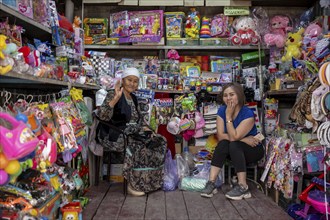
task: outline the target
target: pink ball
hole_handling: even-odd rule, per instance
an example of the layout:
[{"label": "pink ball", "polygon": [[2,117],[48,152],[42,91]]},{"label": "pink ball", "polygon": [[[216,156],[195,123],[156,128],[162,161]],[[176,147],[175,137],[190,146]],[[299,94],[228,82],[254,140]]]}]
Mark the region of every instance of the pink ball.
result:
[{"label": "pink ball", "polygon": [[4,185],[8,182],[9,176],[4,170],[0,170],[0,186],[3,185]]}]

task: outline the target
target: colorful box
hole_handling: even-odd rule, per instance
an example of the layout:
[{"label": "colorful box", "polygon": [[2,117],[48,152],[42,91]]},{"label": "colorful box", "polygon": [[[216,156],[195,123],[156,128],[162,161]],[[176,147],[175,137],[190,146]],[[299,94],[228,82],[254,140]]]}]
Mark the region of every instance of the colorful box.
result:
[{"label": "colorful box", "polygon": [[85,44],[107,44],[108,28],[108,19],[106,18],[85,18],[83,22],[83,26],[85,34]]},{"label": "colorful box", "polygon": [[179,38],[183,37],[183,26],[184,22],[183,21],[185,17],[185,13],[183,12],[165,12],[165,21],[166,37],[169,38]]},{"label": "colorful box", "polygon": [[16,0],[2,0],[2,4],[6,5],[16,10],[17,10],[17,4]]},{"label": "colorful box", "polygon": [[50,25],[50,19],[48,11],[48,4],[49,6],[48,0],[32,0],[33,4],[33,19],[39,23],[45,25],[43,26],[49,27]]},{"label": "colorful box", "polygon": [[119,45],[119,41],[118,43],[119,39],[120,38],[107,38],[107,45]]},{"label": "colorful box", "polygon": [[229,40],[227,39],[229,38],[203,38],[199,39],[200,46],[201,45],[206,46],[229,46],[231,45]]},{"label": "colorful box", "polygon": [[119,39],[119,43],[138,42],[159,42],[163,36],[163,10],[153,10],[151,11],[133,11],[128,13],[130,22],[129,31],[129,37],[124,37]]},{"label": "colorful box", "polygon": [[33,8],[32,0],[17,0],[17,10],[22,14],[28,17],[33,19],[33,10],[32,6]]},{"label": "colorful box", "polygon": [[166,45],[171,46],[194,46],[199,45],[199,39],[180,38],[168,38],[167,41]]},{"label": "colorful box", "polygon": [[128,11],[123,11],[119,12],[110,14],[110,20],[109,18],[110,24],[109,30],[110,34],[109,35],[114,38],[121,37],[125,37],[129,36],[129,20]]}]

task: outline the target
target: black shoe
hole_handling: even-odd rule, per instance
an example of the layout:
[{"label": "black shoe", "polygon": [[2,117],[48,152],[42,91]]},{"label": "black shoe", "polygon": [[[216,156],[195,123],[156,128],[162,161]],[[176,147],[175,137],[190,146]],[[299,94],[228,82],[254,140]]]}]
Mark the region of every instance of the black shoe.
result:
[{"label": "black shoe", "polygon": [[218,192],[214,182],[208,181],[205,186],[205,187],[201,192],[201,196],[204,197],[210,198],[214,196],[213,195],[217,193]]}]

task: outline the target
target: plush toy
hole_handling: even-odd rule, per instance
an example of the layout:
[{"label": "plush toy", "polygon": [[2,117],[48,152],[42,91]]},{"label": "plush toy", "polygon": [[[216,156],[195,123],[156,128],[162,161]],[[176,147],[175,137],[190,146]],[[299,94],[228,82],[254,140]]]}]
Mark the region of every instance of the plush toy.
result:
[{"label": "plush toy", "polygon": [[172,49],[168,51],[167,56],[168,59],[179,60],[180,58],[179,54],[178,53],[175,49]]},{"label": "plush toy", "polygon": [[0,75],[1,75],[5,74],[11,70],[14,64],[13,60],[5,55],[3,52],[7,47],[6,41],[7,37],[4,35],[0,35]]},{"label": "plush toy", "polygon": [[236,31],[236,32],[231,38],[231,42],[235,45],[257,45],[259,41],[259,36],[257,32],[256,34],[256,26],[254,21],[252,18],[245,16],[241,16],[243,17],[236,18],[233,23],[233,26]]},{"label": "plush toy", "polygon": [[41,63],[40,58],[40,52],[37,50],[35,50],[31,51],[30,47],[26,46],[22,46],[18,51],[24,54],[23,55],[23,56],[26,63],[33,67],[37,67],[40,66]]},{"label": "plush toy", "polygon": [[315,47],[316,44],[318,40],[318,36],[322,33],[322,29],[319,25],[315,23],[311,23],[306,29],[304,33],[303,44],[304,46],[308,47]]},{"label": "plush toy", "polygon": [[283,16],[277,15],[273,17],[272,17],[270,21],[270,33],[265,34],[264,39],[265,42],[267,46],[271,46],[276,45],[276,47],[281,48],[285,47],[285,43],[287,31],[291,31],[292,29],[293,28],[289,26],[290,21],[288,17],[287,16]]},{"label": "plush toy", "polygon": [[302,38],[302,34],[303,34],[305,29],[303,28],[301,28],[298,32],[294,33],[288,33],[288,36],[285,44],[286,46],[285,50],[285,54],[282,58],[282,61],[291,61],[293,57],[297,59],[299,59],[300,58],[302,54],[301,52]]}]

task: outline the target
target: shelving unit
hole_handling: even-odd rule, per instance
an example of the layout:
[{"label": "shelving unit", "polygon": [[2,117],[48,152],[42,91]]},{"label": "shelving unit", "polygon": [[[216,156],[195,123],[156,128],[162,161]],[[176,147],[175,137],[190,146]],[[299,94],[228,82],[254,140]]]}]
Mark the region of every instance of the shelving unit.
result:
[{"label": "shelving unit", "polygon": [[[157,49],[164,50],[172,49],[181,50],[226,50],[230,51],[251,50],[258,50],[258,46],[201,46],[203,45],[195,46],[177,46],[157,45],[85,45],[85,49],[93,50],[120,50],[124,49],[131,50],[153,50]],[[266,48],[261,48],[264,49],[268,49]]]},{"label": "shelving unit", "polygon": [[11,8],[1,3],[0,4],[0,17],[8,17],[12,24],[13,23],[22,26],[25,30],[25,34],[33,38],[37,38],[43,40],[49,40],[51,37],[51,29],[41,24]]},{"label": "shelving unit", "polygon": [[66,87],[75,87],[80,88],[86,90],[97,90],[101,88],[99,86],[83,84],[66,82],[54,79],[43,78],[34,76],[32,75],[24,74],[20,74],[16,72],[12,71],[11,71],[6,74],[0,76],[1,82],[1,83],[10,84],[38,84],[44,84],[61,86]]}]

